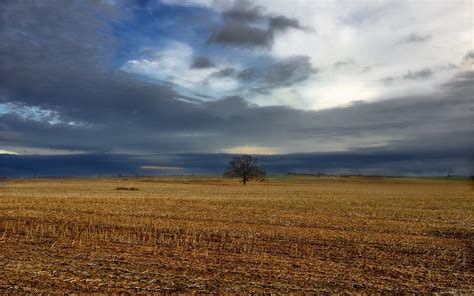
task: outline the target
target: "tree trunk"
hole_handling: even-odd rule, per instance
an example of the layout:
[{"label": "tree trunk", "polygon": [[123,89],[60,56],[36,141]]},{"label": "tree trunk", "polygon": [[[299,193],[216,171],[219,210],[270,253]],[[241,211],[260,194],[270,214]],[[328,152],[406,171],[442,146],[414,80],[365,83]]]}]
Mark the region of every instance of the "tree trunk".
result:
[{"label": "tree trunk", "polygon": [[246,185],[246,180],[247,182],[246,178],[243,178],[243,184]]}]

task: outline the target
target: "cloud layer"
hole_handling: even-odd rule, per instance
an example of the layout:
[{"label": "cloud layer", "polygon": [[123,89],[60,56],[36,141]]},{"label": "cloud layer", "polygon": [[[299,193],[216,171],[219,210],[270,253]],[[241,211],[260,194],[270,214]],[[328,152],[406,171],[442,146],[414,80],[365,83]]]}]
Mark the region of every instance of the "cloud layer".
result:
[{"label": "cloud layer", "polygon": [[289,18],[282,15],[274,16],[266,14],[265,9],[261,6],[253,6],[250,1],[235,1],[230,9],[226,10],[222,13],[222,24],[215,26],[213,31],[207,40],[208,43],[215,43],[232,46],[243,47],[272,47],[275,35],[288,29],[295,29],[302,30],[304,29],[300,24],[298,20],[294,18]]},{"label": "cloud layer", "polygon": [[[222,152],[236,153],[244,148],[256,154],[289,153],[289,156],[265,156],[270,167],[279,172],[292,169],[311,170],[301,164],[309,158],[315,163],[326,157],[340,159],[351,156],[352,166],[340,161],[340,169],[370,168],[356,158],[363,155],[387,159],[374,161],[373,171],[397,172],[468,173],[472,163],[470,152],[474,146],[474,77],[472,52],[464,48],[464,26],[459,24],[459,45],[449,58],[400,66],[398,61],[406,55],[407,46],[427,46],[440,38],[436,30],[405,28],[390,41],[391,50],[399,53],[389,68],[374,54],[374,63],[352,45],[360,41],[349,42],[344,54],[333,48],[333,56],[324,56],[312,42],[323,42],[328,29],[318,20],[333,10],[328,6],[314,23],[297,8],[285,9],[286,4],[276,1],[272,7],[257,2],[253,6],[239,1],[221,5],[202,2],[161,3],[155,6],[109,1],[82,1],[67,5],[59,1],[30,2],[3,1],[0,11],[0,150],[26,154],[49,154],[41,157],[3,156],[5,175],[21,166],[31,173],[33,167],[25,164],[46,161],[58,164],[65,159],[78,164],[89,157],[93,168],[102,156],[106,163],[100,174],[115,174],[120,171],[130,172],[142,166],[191,167],[180,160],[192,161],[182,155],[194,155],[198,164],[209,167],[199,160],[208,154],[223,160]],[[367,11],[352,6],[336,18],[347,37],[335,35],[336,40],[356,38],[352,35],[366,27],[367,33],[378,35],[367,28],[384,19],[380,14],[393,17],[393,8],[388,3]],[[417,57],[423,54],[438,56],[425,48],[409,49]],[[429,155],[431,163],[420,161],[423,155]],[[274,164],[281,160],[292,165]],[[324,167],[336,171],[328,162]],[[329,17],[326,26],[335,22]],[[368,89],[361,92],[361,83]],[[409,163],[417,166],[410,171]],[[217,166],[207,170],[217,172]],[[362,95],[377,94],[367,98]]]}]

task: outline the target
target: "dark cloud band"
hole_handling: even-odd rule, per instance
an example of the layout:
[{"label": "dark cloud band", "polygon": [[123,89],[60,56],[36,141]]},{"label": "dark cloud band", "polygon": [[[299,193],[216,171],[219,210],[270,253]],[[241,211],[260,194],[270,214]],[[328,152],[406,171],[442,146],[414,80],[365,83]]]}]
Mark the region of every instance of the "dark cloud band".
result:
[{"label": "dark cloud band", "polygon": [[274,36],[277,32],[292,29],[307,30],[302,27],[297,19],[289,18],[282,16],[274,16],[266,14],[263,8],[258,6],[253,6],[249,1],[235,1],[233,7],[222,14],[223,23],[215,27],[213,32],[207,39],[208,44],[214,43],[231,46],[252,48],[257,47],[270,48],[273,44]]}]

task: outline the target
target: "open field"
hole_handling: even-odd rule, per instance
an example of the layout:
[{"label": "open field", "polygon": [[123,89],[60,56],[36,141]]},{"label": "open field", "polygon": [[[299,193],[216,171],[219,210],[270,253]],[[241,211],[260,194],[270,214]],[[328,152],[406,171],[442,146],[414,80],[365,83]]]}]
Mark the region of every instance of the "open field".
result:
[{"label": "open field", "polygon": [[[474,208],[473,184],[468,181],[389,179],[291,177],[250,183],[246,187],[232,179],[176,178],[43,179],[8,180],[0,182],[0,293],[73,292],[256,292],[261,291],[284,292],[364,292],[386,291],[474,293],[474,220],[472,215]],[[133,188],[139,190],[115,190]]]}]

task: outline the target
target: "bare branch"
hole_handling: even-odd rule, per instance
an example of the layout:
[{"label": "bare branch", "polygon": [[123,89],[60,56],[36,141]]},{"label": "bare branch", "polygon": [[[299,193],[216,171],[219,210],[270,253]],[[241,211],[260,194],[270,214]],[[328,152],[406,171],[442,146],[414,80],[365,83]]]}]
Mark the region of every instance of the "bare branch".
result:
[{"label": "bare branch", "polygon": [[246,185],[247,181],[254,179],[262,179],[266,174],[265,170],[259,166],[257,159],[249,155],[242,155],[232,159],[229,163],[229,166],[227,170],[224,174],[225,177],[237,177],[241,178],[244,185]]}]

